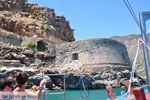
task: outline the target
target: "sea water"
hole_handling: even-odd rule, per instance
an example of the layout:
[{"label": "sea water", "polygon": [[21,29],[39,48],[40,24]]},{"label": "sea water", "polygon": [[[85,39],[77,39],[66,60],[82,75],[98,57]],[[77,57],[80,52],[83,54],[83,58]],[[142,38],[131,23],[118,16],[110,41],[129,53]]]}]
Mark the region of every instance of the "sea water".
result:
[{"label": "sea water", "polygon": [[[85,92],[84,91],[76,90],[67,90],[66,93],[66,100],[86,100],[84,93],[88,94],[88,100],[107,100],[108,97],[109,99],[109,97],[106,90],[89,90]],[[62,94],[56,94],[48,95],[47,93],[46,98],[46,100],[64,100],[64,95]],[[124,91],[125,93],[125,89],[123,88],[115,88],[114,91],[117,96],[121,95],[121,91]],[[61,91],[56,91],[59,92]],[[39,99],[42,100],[44,99]]]}]

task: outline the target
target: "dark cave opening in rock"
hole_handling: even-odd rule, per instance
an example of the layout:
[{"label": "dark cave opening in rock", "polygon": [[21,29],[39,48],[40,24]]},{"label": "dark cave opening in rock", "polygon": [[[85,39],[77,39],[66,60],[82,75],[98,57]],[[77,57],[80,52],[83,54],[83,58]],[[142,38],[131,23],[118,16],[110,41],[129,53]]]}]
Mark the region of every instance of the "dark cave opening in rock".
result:
[{"label": "dark cave opening in rock", "polygon": [[44,51],[48,50],[47,46],[48,44],[44,41],[41,40],[37,42],[37,50],[40,51]]}]

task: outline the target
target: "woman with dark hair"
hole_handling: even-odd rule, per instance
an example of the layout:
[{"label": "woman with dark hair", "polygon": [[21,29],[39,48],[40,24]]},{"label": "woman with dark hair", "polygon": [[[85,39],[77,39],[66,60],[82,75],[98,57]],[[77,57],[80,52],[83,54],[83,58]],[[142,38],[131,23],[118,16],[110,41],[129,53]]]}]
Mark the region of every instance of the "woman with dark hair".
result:
[{"label": "woman with dark hair", "polygon": [[7,77],[9,78],[2,79],[0,82],[0,91],[5,92],[12,92],[14,88],[15,82],[14,78],[12,77]]},{"label": "woman with dark hair", "polygon": [[[17,87],[14,91],[14,93],[13,91],[14,95],[20,95],[22,93],[23,96],[26,97],[24,96],[28,97],[35,96],[36,97],[36,100],[38,100],[39,100],[42,90],[43,89],[45,84],[46,84],[46,80],[45,79],[40,82],[40,84],[39,88],[37,92],[32,92],[26,89],[26,87],[28,83],[28,75],[25,73],[18,73],[16,76]],[[21,100],[19,99],[14,99],[17,100]],[[31,100],[35,100],[35,97],[34,99]],[[29,99],[24,99],[27,100]]]}]

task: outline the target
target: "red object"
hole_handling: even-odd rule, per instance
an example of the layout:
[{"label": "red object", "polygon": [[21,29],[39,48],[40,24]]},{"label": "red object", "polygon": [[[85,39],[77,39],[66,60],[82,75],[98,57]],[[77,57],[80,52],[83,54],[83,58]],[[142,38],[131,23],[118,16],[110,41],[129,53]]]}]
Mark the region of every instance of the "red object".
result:
[{"label": "red object", "polygon": [[136,99],[137,100],[146,100],[146,97],[144,92],[144,88],[140,87],[133,89],[133,93]]},{"label": "red object", "polygon": [[114,92],[112,87],[111,86],[107,86],[106,89],[110,98],[112,99],[116,99],[116,96]]},{"label": "red object", "polygon": [[[126,89],[127,92],[131,83],[130,82],[126,82],[124,85]],[[130,89],[129,94],[133,94],[132,88],[130,86]]]},{"label": "red object", "polygon": [[[135,96],[133,95],[130,96],[125,98],[121,98],[121,100],[123,99],[124,100],[135,100]],[[146,97],[146,100],[150,100],[150,91],[149,93],[145,93]]]}]

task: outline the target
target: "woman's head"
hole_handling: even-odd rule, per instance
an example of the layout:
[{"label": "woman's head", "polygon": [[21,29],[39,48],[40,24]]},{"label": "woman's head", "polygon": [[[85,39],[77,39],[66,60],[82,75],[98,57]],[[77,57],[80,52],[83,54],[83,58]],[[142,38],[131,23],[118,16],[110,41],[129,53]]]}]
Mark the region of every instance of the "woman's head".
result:
[{"label": "woman's head", "polygon": [[18,87],[23,87],[27,85],[28,81],[28,75],[27,74],[22,72],[23,73],[17,73],[16,78],[16,80]]},{"label": "woman's head", "polygon": [[10,92],[14,89],[15,81],[13,77],[7,77],[9,78],[2,79],[0,82],[0,90],[6,92]]}]

